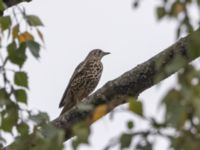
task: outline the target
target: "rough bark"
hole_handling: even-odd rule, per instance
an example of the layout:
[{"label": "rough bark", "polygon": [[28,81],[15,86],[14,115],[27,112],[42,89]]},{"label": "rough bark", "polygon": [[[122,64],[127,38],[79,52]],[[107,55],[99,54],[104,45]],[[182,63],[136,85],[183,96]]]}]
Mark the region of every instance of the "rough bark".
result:
[{"label": "rough bark", "polygon": [[[125,102],[131,97],[137,97],[140,93],[173,74],[190,62],[197,58],[200,54],[200,45],[197,39],[196,44],[194,38],[200,37],[200,31],[199,29],[191,34],[179,40],[174,44],[164,50],[160,53],[151,58],[145,62],[126,72],[119,77],[113,80],[106,83],[103,87],[99,89],[93,94],[84,100],[83,104],[88,104],[93,106],[92,109],[84,110],[79,109],[81,108],[75,107],[68,112],[59,117],[52,121],[53,125],[59,128],[62,128],[65,132],[66,136],[65,140],[70,139],[73,135],[71,129],[74,125],[83,121],[86,121],[89,125],[96,121],[93,116],[95,111],[96,110],[104,104],[106,104],[106,112],[102,116],[108,113],[116,107]],[[165,70],[166,66],[173,65],[173,61],[180,57],[184,60],[179,66],[173,67],[174,69],[169,72]],[[191,49],[191,45],[196,45],[195,49]],[[196,55],[193,55],[194,51],[195,51]]]}]

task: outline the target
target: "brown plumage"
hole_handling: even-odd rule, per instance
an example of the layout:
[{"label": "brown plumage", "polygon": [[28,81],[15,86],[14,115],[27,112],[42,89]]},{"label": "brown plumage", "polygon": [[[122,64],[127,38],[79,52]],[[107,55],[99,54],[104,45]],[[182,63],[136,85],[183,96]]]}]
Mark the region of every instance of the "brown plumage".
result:
[{"label": "brown plumage", "polygon": [[64,107],[60,115],[61,115],[70,109],[79,102],[89,95],[96,87],[100,79],[102,73],[103,67],[102,63],[101,62],[102,57],[111,53],[105,52],[101,51],[103,50],[97,49],[93,49],[88,55],[83,62],[80,63],[76,68],[70,80],[66,89],[59,105],[59,108]]}]

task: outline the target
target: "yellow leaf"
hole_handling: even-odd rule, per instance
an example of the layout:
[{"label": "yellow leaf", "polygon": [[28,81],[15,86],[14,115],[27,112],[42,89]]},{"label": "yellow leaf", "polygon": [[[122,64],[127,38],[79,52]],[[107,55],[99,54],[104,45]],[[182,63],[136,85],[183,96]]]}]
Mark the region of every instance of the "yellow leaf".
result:
[{"label": "yellow leaf", "polygon": [[175,15],[177,15],[185,10],[185,5],[181,3],[176,3],[175,6]]},{"label": "yellow leaf", "polygon": [[108,106],[104,104],[105,105],[101,105],[96,108],[93,114],[93,121],[95,121],[99,119],[104,116],[107,112]]},{"label": "yellow leaf", "polygon": [[18,39],[20,43],[26,42],[27,41],[34,40],[34,38],[30,33],[26,31],[26,32],[21,33],[23,34],[18,35]]},{"label": "yellow leaf", "polygon": [[18,24],[14,26],[13,29],[12,34],[14,40],[18,35],[19,31],[19,24]]}]

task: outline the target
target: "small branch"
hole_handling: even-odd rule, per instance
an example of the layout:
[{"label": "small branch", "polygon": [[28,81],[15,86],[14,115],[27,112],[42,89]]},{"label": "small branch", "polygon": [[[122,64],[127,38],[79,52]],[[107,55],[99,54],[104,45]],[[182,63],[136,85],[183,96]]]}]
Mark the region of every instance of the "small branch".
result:
[{"label": "small branch", "polygon": [[3,2],[8,6],[6,7],[11,7],[20,3],[25,2],[29,2],[33,0],[3,0]]},{"label": "small branch", "polygon": [[[134,132],[130,131],[132,132],[129,131],[128,133],[124,133],[129,135],[132,136],[133,139],[138,136],[143,137],[147,142],[147,137],[150,136],[158,136],[170,139],[174,137],[173,136],[168,134],[164,134],[158,129],[151,129],[147,130]],[[104,149],[105,150],[109,150],[109,149],[114,147],[118,145],[119,145],[121,137],[122,136],[117,136],[119,137],[115,137],[110,140],[109,141],[107,145]],[[142,141],[144,141],[143,139]]]}]

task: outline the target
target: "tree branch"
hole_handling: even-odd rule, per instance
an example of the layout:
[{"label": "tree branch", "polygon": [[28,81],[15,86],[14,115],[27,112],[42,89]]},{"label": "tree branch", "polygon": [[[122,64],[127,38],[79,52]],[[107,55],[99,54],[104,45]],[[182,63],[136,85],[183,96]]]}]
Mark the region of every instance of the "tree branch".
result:
[{"label": "tree branch", "polygon": [[8,6],[6,7],[11,7],[18,4],[22,2],[29,2],[33,0],[3,0],[3,2]]},{"label": "tree branch", "polygon": [[[52,121],[53,125],[64,130],[66,136],[65,140],[70,139],[73,135],[71,130],[73,126],[85,120],[88,124],[88,126],[97,120],[94,117],[94,113],[97,109],[103,105],[106,110],[102,116],[108,113],[116,107],[125,102],[131,97],[137,97],[140,93],[173,74],[193,60],[197,58],[200,54],[200,45],[198,40],[195,41],[194,38],[200,38],[200,31],[199,29],[191,34],[181,39],[171,46],[155,56],[143,63],[130,70],[123,74],[119,77],[114,80],[107,82],[105,85],[83,101],[83,104],[88,104],[93,106],[92,109],[84,110],[79,109],[81,108],[75,107],[68,112],[59,117]],[[173,65],[173,61],[175,61],[178,57],[184,58],[184,61],[178,66],[172,66],[175,67],[172,71],[166,71],[166,66]],[[190,46],[195,45],[195,49]],[[195,55],[192,54],[195,53]]]},{"label": "tree branch", "polygon": [[[72,127],[77,124],[84,121],[88,126],[108,113],[116,107],[128,101],[130,97],[137,97],[140,93],[173,74],[186,65],[195,59],[200,56],[200,41],[199,43],[200,35],[200,28],[191,34],[181,39],[160,53],[145,62],[126,72],[119,77],[113,80],[106,83],[103,87],[99,89],[93,94],[86,98],[82,103],[86,105],[93,106],[91,109],[81,110],[80,107],[75,107],[61,116],[57,118],[51,122],[55,127],[63,129],[65,132],[65,140],[67,140],[74,136],[72,132]],[[98,118],[95,118],[94,115],[98,108],[103,108],[103,110]],[[179,62],[177,67],[177,63],[173,64],[173,60],[174,61],[181,57],[184,61]],[[172,71],[166,71],[166,67],[170,65],[174,65]],[[3,150],[8,150],[9,146],[3,148]]]},{"label": "tree branch", "polygon": [[[8,8],[23,2],[29,2],[33,0],[3,0],[4,4],[8,7],[5,7]],[[3,16],[4,12],[4,10],[0,10],[0,16]],[[7,9],[5,9],[5,10],[6,10]]]}]

